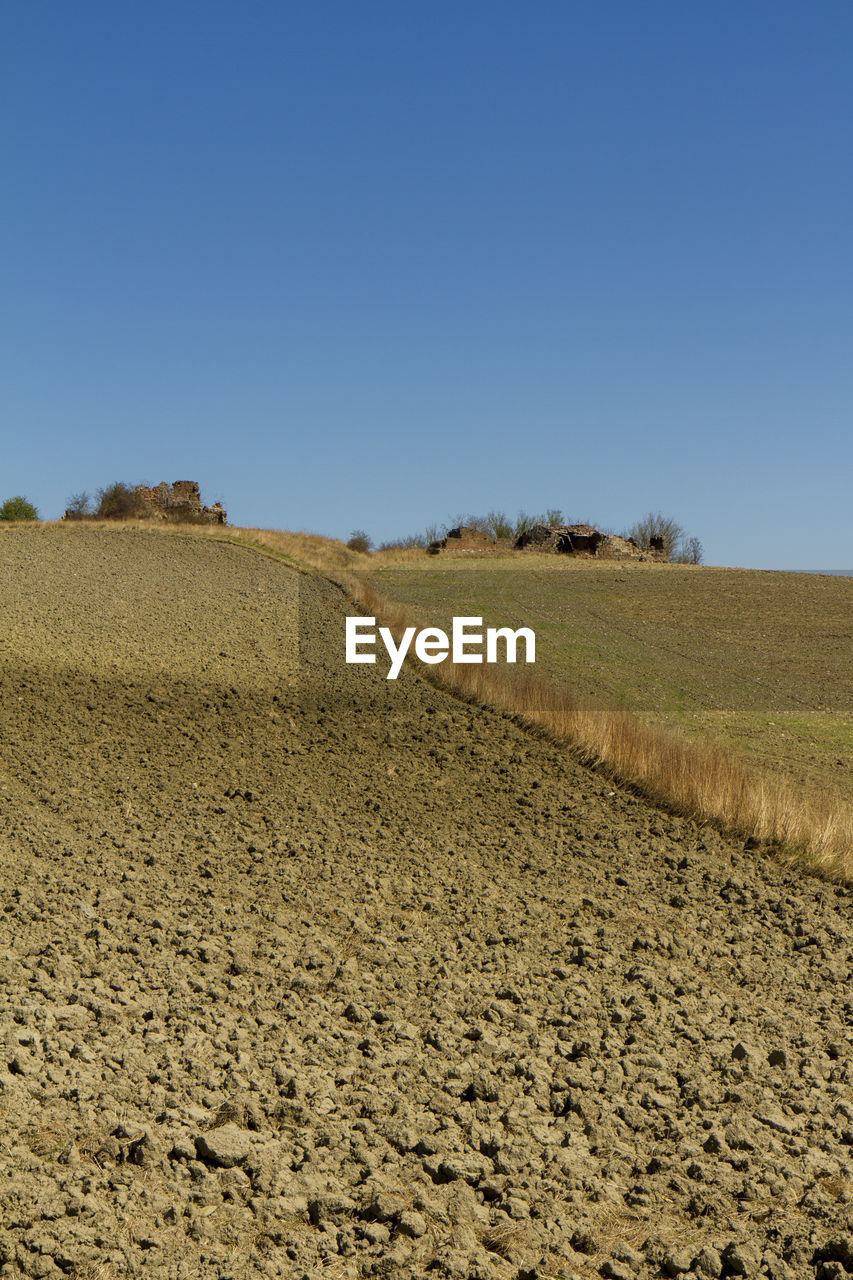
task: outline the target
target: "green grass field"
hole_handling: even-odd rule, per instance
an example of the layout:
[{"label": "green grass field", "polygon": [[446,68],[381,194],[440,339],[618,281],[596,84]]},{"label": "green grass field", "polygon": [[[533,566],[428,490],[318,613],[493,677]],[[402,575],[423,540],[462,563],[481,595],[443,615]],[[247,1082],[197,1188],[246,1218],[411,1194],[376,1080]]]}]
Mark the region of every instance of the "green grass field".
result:
[{"label": "green grass field", "polygon": [[386,598],[409,607],[423,621],[446,626],[454,615],[481,614],[486,625],[533,626],[537,636],[537,671],[571,687],[580,697],[597,705],[630,709],[649,722],[729,745],[747,758],[807,786],[850,799],[853,794],[853,579],[827,576],[585,560],[527,555],[497,558],[426,558],[378,567],[360,575]]}]

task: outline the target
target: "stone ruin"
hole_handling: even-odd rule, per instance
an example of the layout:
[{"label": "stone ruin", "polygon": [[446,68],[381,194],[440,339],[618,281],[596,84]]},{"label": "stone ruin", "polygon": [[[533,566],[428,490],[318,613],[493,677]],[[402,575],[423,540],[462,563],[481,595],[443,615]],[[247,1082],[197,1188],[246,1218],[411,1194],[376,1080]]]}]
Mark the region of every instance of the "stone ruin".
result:
[{"label": "stone ruin", "polygon": [[564,554],[583,552],[588,554],[595,555],[605,536],[591,525],[577,524],[555,526],[535,525],[517,538],[515,544],[516,549],[534,548],[538,550]]},{"label": "stone ruin", "polygon": [[625,538],[616,534],[611,534],[604,537],[596,553],[599,558],[618,559],[653,559],[658,558],[642,550],[633,538]]},{"label": "stone ruin", "polygon": [[164,482],[152,488],[140,485],[135,487],[134,491],[146,508],[145,514],[150,518],[197,523],[227,524],[227,513],[219,502],[207,507],[201,504],[199,483],[192,481],[177,481],[170,485]]},{"label": "stone ruin", "polygon": [[611,534],[605,534],[588,524],[549,526],[538,524],[521,534],[515,541],[515,549],[527,549],[556,554],[582,554],[610,559],[638,559],[646,556],[635,541]]},{"label": "stone ruin", "polygon": [[[666,559],[663,555],[656,553],[655,548],[644,553],[635,540],[612,534],[606,534],[587,524],[555,525],[536,524],[516,538],[513,548],[549,553],[594,556],[600,559]],[[463,525],[449,530],[445,536],[430,543],[427,549],[429,554],[467,554],[494,552],[498,549],[496,541],[479,527]]]},{"label": "stone ruin", "polygon": [[442,551],[451,552],[474,552],[495,551],[496,547],[494,539],[480,529],[470,526],[460,526],[449,530],[444,538],[438,539],[429,544],[428,553],[437,554]]},{"label": "stone ruin", "polygon": [[[131,489],[123,485],[112,487],[120,491],[113,510],[105,518],[127,519],[132,518],[163,520],[179,523],[227,524],[227,513],[219,502],[207,507],[201,504],[199,484],[194,481],[176,481],[171,485],[163,481],[155,487],[137,485]],[[64,512],[63,520],[71,521],[98,519],[98,513],[73,505]]]}]

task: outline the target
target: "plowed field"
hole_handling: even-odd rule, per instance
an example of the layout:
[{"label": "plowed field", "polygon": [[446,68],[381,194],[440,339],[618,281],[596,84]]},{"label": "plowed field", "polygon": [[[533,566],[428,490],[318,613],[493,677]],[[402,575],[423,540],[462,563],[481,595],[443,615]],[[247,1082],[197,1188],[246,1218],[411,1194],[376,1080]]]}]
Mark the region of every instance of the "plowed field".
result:
[{"label": "plowed field", "polygon": [[378,667],[344,664],[345,599],[336,587],[242,547],[187,535],[57,528],[0,531],[0,1276],[52,1277],[477,1277],[840,1276],[853,1270],[853,897],[615,789],[502,716],[452,700],[406,669],[395,683]]}]

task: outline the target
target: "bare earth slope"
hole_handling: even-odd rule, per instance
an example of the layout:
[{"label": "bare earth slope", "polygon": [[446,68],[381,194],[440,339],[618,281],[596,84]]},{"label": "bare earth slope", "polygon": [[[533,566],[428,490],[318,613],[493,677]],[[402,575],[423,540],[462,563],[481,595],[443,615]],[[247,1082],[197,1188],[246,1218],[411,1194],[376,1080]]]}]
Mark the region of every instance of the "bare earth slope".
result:
[{"label": "bare earth slope", "polygon": [[336,589],[242,548],[190,537],[77,529],[3,531],[0,547],[0,1275],[217,1277],[381,1275],[471,1277],[842,1276],[853,1271],[853,934],[850,891],[788,873],[766,857],[661,813],[578,767],[501,716],[454,702],[406,671],[395,684],[377,668],[343,663],[344,601]]}]

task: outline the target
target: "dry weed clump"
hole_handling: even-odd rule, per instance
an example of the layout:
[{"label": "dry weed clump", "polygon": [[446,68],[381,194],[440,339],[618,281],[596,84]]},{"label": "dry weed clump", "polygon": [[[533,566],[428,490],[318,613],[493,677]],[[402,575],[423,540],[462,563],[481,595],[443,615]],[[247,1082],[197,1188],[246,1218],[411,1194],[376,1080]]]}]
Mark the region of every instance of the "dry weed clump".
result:
[{"label": "dry weed clump", "polygon": [[41,1159],[50,1159],[54,1157],[64,1148],[67,1142],[67,1133],[65,1129],[51,1123],[44,1123],[37,1125],[29,1125],[23,1132],[23,1140],[25,1144],[32,1153]]},{"label": "dry weed clump", "polygon": [[483,1230],[480,1236],[481,1242],[488,1251],[497,1255],[508,1261],[514,1261],[528,1249],[531,1243],[529,1233],[515,1222],[499,1225],[494,1225]]},{"label": "dry weed clump", "polygon": [[[526,725],[571,748],[584,762],[606,770],[618,782],[629,785],[659,804],[701,821],[712,821],[725,831],[778,847],[782,856],[828,878],[853,882],[853,808],[842,807],[820,794],[807,794],[781,778],[748,765],[735,754],[712,744],[692,742],[674,732],[647,725],[629,711],[584,706],[567,688],[530,673],[484,664],[457,664],[447,661],[424,670],[425,677],[454,694],[509,712]],[[355,601],[399,636],[406,626],[421,625],[406,609],[391,603],[355,577],[348,576],[344,585]]]},{"label": "dry weed clump", "polygon": [[84,1262],[74,1265],[70,1273],[72,1280],[109,1280],[113,1273],[111,1265],[105,1262]]},{"label": "dry weed clump", "polygon": [[245,1107],[232,1101],[225,1101],[218,1109],[214,1116],[209,1120],[206,1126],[207,1132],[230,1124],[235,1124],[244,1127],[246,1118]]}]

